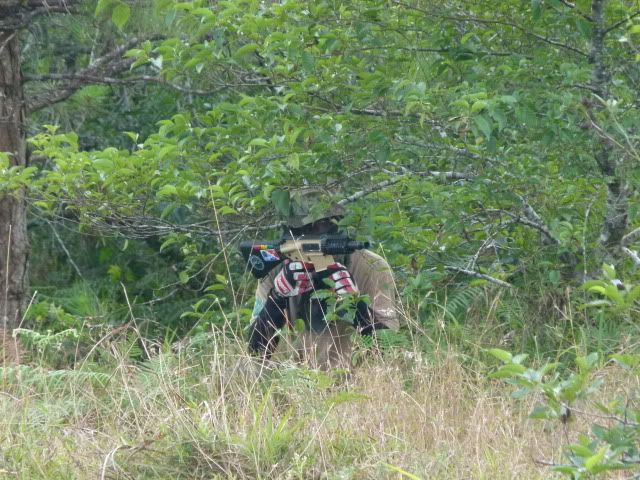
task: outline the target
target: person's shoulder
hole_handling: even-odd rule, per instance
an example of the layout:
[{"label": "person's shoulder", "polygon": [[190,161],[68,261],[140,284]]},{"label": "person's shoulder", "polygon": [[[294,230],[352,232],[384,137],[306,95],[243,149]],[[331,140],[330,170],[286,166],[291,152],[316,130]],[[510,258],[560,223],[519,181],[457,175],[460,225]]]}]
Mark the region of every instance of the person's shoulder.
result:
[{"label": "person's shoulder", "polygon": [[351,262],[352,266],[366,266],[378,270],[389,270],[390,267],[386,259],[374,252],[370,250],[366,249],[361,249],[351,254]]}]

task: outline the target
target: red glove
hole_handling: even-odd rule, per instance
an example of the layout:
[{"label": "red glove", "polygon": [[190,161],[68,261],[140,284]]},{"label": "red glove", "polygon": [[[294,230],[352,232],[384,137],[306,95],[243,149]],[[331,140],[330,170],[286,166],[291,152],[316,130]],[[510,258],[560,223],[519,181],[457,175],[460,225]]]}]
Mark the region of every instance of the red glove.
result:
[{"label": "red glove", "polygon": [[282,297],[292,297],[301,295],[313,289],[312,274],[314,270],[313,264],[300,262],[291,262],[289,259],[285,260],[281,270],[275,278],[274,283],[274,289],[277,294]]},{"label": "red glove", "polygon": [[327,267],[327,271],[329,272],[328,278],[335,282],[333,289],[339,297],[340,296],[350,293],[358,293],[359,290],[350,273],[345,266],[339,263],[335,263]]}]

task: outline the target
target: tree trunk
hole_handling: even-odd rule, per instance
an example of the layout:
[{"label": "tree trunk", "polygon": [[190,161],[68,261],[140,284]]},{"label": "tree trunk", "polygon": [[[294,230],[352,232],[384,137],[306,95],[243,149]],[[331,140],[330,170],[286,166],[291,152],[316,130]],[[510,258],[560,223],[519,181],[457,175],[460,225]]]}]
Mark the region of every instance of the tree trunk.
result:
[{"label": "tree trunk", "polygon": [[[606,183],[607,191],[607,206],[600,241],[606,256],[615,256],[620,253],[621,241],[627,229],[628,217],[628,199],[629,195],[624,181],[620,176],[617,166],[617,160],[612,146],[607,139],[601,137],[598,133],[594,133],[596,144],[594,156]],[[605,63],[605,40],[606,32],[604,14],[606,0],[592,0],[593,33],[590,60],[593,66],[591,78],[591,85],[598,96],[605,101],[609,99],[609,88],[610,74]],[[591,117],[596,118],[595,114],[604,108],[596,101],[591,103]]]},{"label": "tree trunk", "polygon": [[[22,316],[25,303],[27,285],[26,276],[29,247],[26,225],[26,206],[23,191],[0,195],[0,314],[2,318],[2,327],[7,333],[17,326]],[[0,31],[0,151],[8,154],[9,164],[15,166],[25,166],[26,158],[25,106],[20,71],[20,55],[17,31],[13,30]]]}]

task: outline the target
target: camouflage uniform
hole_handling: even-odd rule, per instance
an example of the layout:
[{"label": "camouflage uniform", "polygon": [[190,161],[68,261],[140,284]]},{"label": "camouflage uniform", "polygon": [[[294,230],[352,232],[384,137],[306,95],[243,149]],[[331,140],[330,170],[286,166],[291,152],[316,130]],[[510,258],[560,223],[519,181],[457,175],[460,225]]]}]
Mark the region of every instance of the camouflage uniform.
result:
[{"label": "camouflage uniform", "polygon": [[[300,359],[308,362],[315,367],[349,367],[351,363],[352,343],[350,339],[355,327],[345,321],[332,321],[327,326],[324,322],[321,328],[311,327],[309,319],[312,315],[304,312],[304,308],[310,308],[308,297],[295,296],[287,299],[285,315],[287,321],[290,325],[300,318],[305,319],[306,329],[293,347]],[[368,250],[360,250],[335,260],[345,265],[362,295],[367,295],[370,300],[370,322],[377,328],[399,329],[399,322],[396,307],[395,285],[390,267],[384,258]],[[303,227],[319,220],[344,215],[344,209],[339,205],[327,200],[326,192],[311,188],[298,190],[292,193],[289,214],[286,220],[287,226],[293,229]],[[255,322],[265,305],[274,286],[274,280],[282,267],[278,267],[259,282],[256,293],[256,299],[253,314]],[[280,350],[288,348],[283,341],[279,343]]]},{"label": "camouflage uniform", "polygon": [[[396,307],[395,287],[390,267],[384,258],[368,250],[360,250],[348,256],[345,260],[345,265],[350,272],[362,295],[368,295],[371,301],[372,322],[380,324],[387,328],[396,330],[400,327]],[[320,332],[310,330],[308,324],[306,330],[294,347],[300,359],[310,362],[314,367],[346,367],[350,366],[352,345],[351,338],[354,329],[348,322],[336,321]],[[254,310],[254,317],[259,314],[273,287],[273,280],[280,269],[275,269],[269,275],[261,280],[258,285]],[[290,324],[294,324],[296,320],[302,317],[301,297],[288,298],[287,319]]]}]

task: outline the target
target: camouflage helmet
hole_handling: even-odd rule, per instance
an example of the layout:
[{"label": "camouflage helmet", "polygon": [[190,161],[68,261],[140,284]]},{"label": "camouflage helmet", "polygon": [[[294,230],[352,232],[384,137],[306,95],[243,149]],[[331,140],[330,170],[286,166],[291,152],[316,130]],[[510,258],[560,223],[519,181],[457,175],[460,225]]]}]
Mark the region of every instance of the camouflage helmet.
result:
[{"label": "camouflage helmet", "polygon": [[279,195],[281,199],[277,200],[274,195],[274,202],[285,224],[291,228],[299,228],[323,219],[341,216],[345,215],[345,209],[332,198],[330,192],[320,187],[303,187],[284,192],[280,191]]}]

